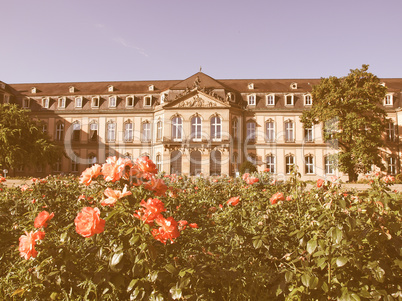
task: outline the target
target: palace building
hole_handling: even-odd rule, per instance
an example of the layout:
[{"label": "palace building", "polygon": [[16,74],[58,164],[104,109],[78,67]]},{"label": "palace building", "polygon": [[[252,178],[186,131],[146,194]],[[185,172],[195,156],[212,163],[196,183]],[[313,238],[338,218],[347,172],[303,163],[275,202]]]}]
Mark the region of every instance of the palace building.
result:
[{"label": "palace building", "polygon": [[[53,173],[79,173],[94,163],[103,163],[108,156],[117,156],[135,158],[148,155],[162,172],[188,175],[235,175],[241,163],[248,160],[255,164],[260,172],[267,168],[280,180],[286,179],[293,165],[297,165],[303,180],[314,180],[335,175],[348,179],[335,169],[328,155],[336,152],[336,145],[322,140],[323,124],[304,129],[300,119],[303,110],[308,109],[314,101],[310,94],[313,85],[319,83],[320,79],[215,79],[203,73],[199,72],[183,80],[54,83],[12,84],[0,83],[0,103],[16,103],[29,110],[33,118],[41,121],[43,128],[54,141],[63,145],[67,156],[62,158],[52,166],[38,166],[30,171],[22,166],[14,171],[14,175],[30,175],[40,177]],[[383,105],[391,121],[386,134],[388,148],[383,150],[383,158],[390,174],[400,173],[400,156],[398,128],[402,124],[401,103],[402,79],[383,79],[383,83],[388,89]]]}]

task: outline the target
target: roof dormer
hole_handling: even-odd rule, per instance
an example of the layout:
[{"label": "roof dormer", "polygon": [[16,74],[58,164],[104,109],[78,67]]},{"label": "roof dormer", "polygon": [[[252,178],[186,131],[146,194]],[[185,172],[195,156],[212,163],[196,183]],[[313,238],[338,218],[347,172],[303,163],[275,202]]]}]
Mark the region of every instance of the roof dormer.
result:
[{"label": "roof dormer", "polygon": [[290,88],[293,90],[297,89],[298,87],[296,82],[292,82],[290,85]]},{"label": "roof dormer", "polygon": [[155,90],[155,86],[153,84],[149,84],[151,85],[148,85],[148,91],[154,91]]},{"label": "roof dormer", "polygon": [[75,87],[74,86],[70,86],[69,89],[69,93],[74,93],[75,91]]},{"label": "roof dormer", "polygon": [[32,94],[36,94],[37,92],[37,88],[35,87],[31,87],[31,92]]},{"label": "roof dormer", "polygon": [[108,88],[108,92],[112,92],[116,90],[115,89],[113,85],[109,85]]},{"label": "roof dormer", "polygon": [[249,83],[248,85],[248,89],[251,90],[255,89],[254,88],[254,83]]}]

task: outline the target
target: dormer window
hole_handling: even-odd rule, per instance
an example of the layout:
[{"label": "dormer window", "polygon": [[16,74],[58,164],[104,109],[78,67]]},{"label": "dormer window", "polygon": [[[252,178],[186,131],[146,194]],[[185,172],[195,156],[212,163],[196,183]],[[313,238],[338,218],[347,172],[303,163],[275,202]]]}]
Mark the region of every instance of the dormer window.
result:
[{"label": "dormer window", "polygon": [[248,85],[248,89],[251,90],[255,89],[254,88],[254,83],[249,83]]},{"label": "dormer window", "polygon": [[4,104],[9,104],[10,102],[10,95],[6,94],[4,96]]},{"label": "dormer window", "polygon": [[304,104],[307,106],[312,105],[312,98],[310,94],[306,94],[305,96],[304,94]]},{"label": "dormer window", "polygon": [[155,88],[154,85],[150,84],[152,85],[148,85],[148,91],[154,91]]},{"label": "dormer window", "polygon": [[381,82],[380,85],[384,87],[386,86],[385,82]]},{"label": "dormer window", "polygon": [[91,103],[91,107],[94,108],[98,108],[99,106],[100,100],[99,96],[94,96],[93,98],[92,96]]},{"label": "dormer window", "polygon": [[64,97],[59,97],[58,100],[58,108],[65,108],[66,104],[66,98]]},{"label": "dormer window", "polygon": [[108,88],[108,92],[113,92],[114,90],[114,86],[113,85],[109,85]]},{"label": "dormer window", "polygon": [[25,108],[29,108],[30,104],[30,99],[28,98],[24,98],[22,102],[22,107]]},{"label": "dormer window", "polygon": [[250,94],[252,95],[248,95],[248,105],[253,106],[257,105],[256,104],[256,95],[254,94]]},{"label": "dormer window", "polygon": [[69,92],[72,93],[76,92],[75,91],[75,87],[74,86],[70,86],[69,88]]},{"label": "dormer window", "polygon": [[297,86],[297,83],[293,82],[294,83],[291,83],[290,87],[293,91],[294,90],[298,88]]},{"label": "dormer window", "polygon": [[48,109],[49,107],[49,97],[44,97],[46,98],[42,98],[42,107]]},{"label": "dormer window", "polygon": [[82,108],[82,97],[76,97],[75,100],[75,107],[78,108]]},{"label": "dormer window", "polygon": [[231,101],[232,102],[236,101],[235,100],[235,94],[230,92],[228,93],[227,94],[227,100]]},{"label": "dormer window", "polygon": [[114,108],[115,108],[117,103],[117,99],[116,96],[110,96],[109,99],[109,107]]},{"label": "dormer window", "polygon": [[38,93],[37,92],[37,88],[36,87],[32,87],[31,89],[31,93],[34,94]]},{"label": "dormer window", "polygon": [[266,105],[269,106],[275,105],[275,94],[270,94],[266,96]]},{"label": "dormer window", "polygon": [[393,95],[391,94],[386,94],[386,96],[384,100],[384,105],[388,106],[392,106],[393,104]]},{"label": "dormer window", "polygon": [[285,95],[285,105],[289,106],[293,106],[294,104],[294,95],[292,94],[289,94]]},{"label": "dormer window", "polygon": [[144,99],[144,106],[146,107],[150,107],[152,104],[152,96],[145,96]]},{"label": "dormer window", "polygon": [[166,93],[162,93],[161,95],[160,102],[161,100],[161,104],[165,103],[165,102],[167,98],[167,94]]},{"label": "dormer window", "polygon": [[5,88],[5,83],[1,82],[0,83],[0,88],[4,90]]},{"label": "dormer window", "polygon": [[126,99],[126,107],[133,107],[134,105],[134,96],[127,96]]}]

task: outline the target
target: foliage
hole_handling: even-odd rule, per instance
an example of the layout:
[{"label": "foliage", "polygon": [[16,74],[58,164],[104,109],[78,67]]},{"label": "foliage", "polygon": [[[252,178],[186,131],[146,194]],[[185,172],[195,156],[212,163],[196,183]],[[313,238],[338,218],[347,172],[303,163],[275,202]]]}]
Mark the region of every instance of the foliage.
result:
[{"label": "foliage", "polygon": [[[155,190],[144,188],[154,175],[141,174],[141,178],[132,179],[125,176],[124,169],[114,182],[105,180],[106,174],[100,175],[89,185],[81,185],[76,177],[47,177],[28,187],[0,188],[0,259],[0,299],[29,300],[396,300],[402,298],[401,280],[401,195],[392,193],[389,188],[391,178],[373,175],[372,189],[363,195],[344,191],[338,182],[320,181],[318,187],[305,192],[295,170],[291,181],[278,186],[268,172],[251,174],[243,178],[189,178],[184,176],[166,175],[162,179],[168,186],[166,194],[158,197],[159,213],[182,226],[179,235],[164,244],[152,232],[160,226],[141,218],[145,211],[145,200],[156,199]],[[18,253],[18,239],[26,231],[34,231],[34,221],[43,210],[55,215],[46,221],[45,238],[36,242],[37,257],[26,260]],[[74,221],[85,207],[99,208],[101,219],[105,221],[104,230],[87,238],[77,233]],[[107,188],[124,192],[113,206],[102,206]],[[252,184],[247,184],[248,178],[253,178]],[[274,196],[279,196],[274,202],[269,200]],[[137,165],[126,162],[132,169]]]},{"label": "foliage", "polygon": [[47,134],[43,132],[39,123],[31,119],[27,110],[19,108],[16,104],[0,104],[0,168],[10,168],[14,169],[20,166],[39,166],[45,164],[53,164],[62,154],[62,150],[51,141]]},{"label": "foliage", "polygon": [[249,161],[247,160],[246,160],[240,165],[239,170],[239,171],[241,174],[248,173],[252,173],[257,171],[257,169],[255,165]]},{"label": "foliage", "polygon": [[386,93],[386,88],[380,84],[380,80],[373,74],[368,72],[368,65],[363,65],[361,69],[351,70],[347,76],[339,78],[335,77],[323,78],[319,84],[314,86],[312,92],[313,104],[311,109],[303,112],[301,119],[305,127],[309,127],[313,124],[323,123],[325,127],[324,134],[324,139],[337,144],[333,147],[339,147],[340,151],[337,155],[339,170],[348,173],[350,181],[356,181],[358,172],[366,172],[370,170],[373,164],[379,167],[383,167],[380,153],[380,149],[383,145],[382,137],[387,123],[386,118],[386,113],[382,108],[382,102]]}]

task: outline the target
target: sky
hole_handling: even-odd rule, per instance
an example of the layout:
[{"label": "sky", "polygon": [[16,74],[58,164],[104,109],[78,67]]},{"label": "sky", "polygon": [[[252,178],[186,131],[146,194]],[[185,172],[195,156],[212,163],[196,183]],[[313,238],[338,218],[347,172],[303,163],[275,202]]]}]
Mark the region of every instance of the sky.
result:
[{"label": "sky", "polygon": [[157,80],[179,80],[187,78],[200,70],[216,79],[266,79],[339,77],[347,75],[351,69],[361,68],[362,64],[370,64],[369,71],[381,78],[402,77],[402,0],[178,0],[0,0],[1,19],[0,70],[0,80],[9,84],[18,83]]}]

